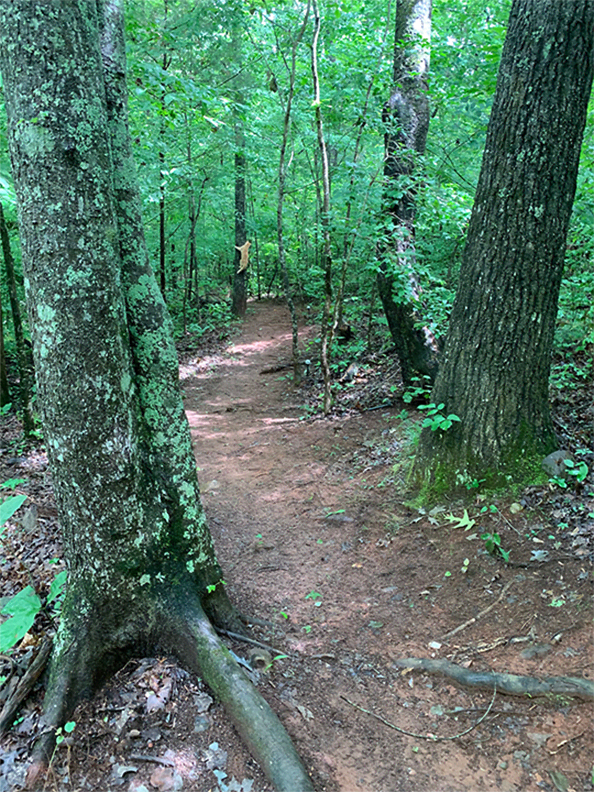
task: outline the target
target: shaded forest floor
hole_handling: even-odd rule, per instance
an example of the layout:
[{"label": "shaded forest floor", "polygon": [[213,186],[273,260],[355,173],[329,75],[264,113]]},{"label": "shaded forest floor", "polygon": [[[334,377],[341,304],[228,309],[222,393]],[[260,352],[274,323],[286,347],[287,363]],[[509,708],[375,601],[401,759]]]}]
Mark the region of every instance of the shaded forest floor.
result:
[{"label": "shaded forest floor", "polygon": [[[444,677],[402,670],[394,661],[409,656],[446,658],[467,668],[538,676],[563,675],[594,679],[592,619],[592,536],[594,504],[592,471],[581,493],[542,486],[511,497],[478,497],[468,504],[445,502],[428,512],[407,506],[405,472],[418,414],[402,415],[403,404],[372,410],[391,397],[398,371],[387,361],[371,357],[343,387],[343,409],[327,419],[310,417],[320,389],[313,379],[294,389],[284,367],[290,358],[290,328],[286,307],[270,302],[252,305],[240,330],[224,350],[186,350],[180,370],[195,449],[204,504],[231,597],[243,613],[271,624],[253,627],[253,636],[273,650],[230,640],[231,649],[251,668],[254,679],[288,729],[320,792],[410,792],[593,790],[593,704],[559,696],[531,699],[497,695],[486,717],[493,695],[456,685]],[[270,788],[201,682],[162,656],[131,662],[92,702],[78,707],[73,734],[57,752],[48,790],[170,790],[265,792]],[[3,430],[2,478],[25,478],[32,505],[4,534],[1,596],[8,596],[33,580],[42,594],[60,566],[48,564],[60,551],[47,464],[41,452],[20,455],[10,425]],[[0,791],[18,789],[41,706],[41,684],[22,710],[20,723],[1,742]],[[497,531],[510,562],[488,555],[480,535]],[[15,658],[24,666],[48,620],[42,618]],[[557,405],[558,420],[569,427],[573,405]],[[369,713],[373,713],[415,737],[395,730]],[[311,326],[302,333],[304,343],[316,334]],[[475,618],[451,637],[443,636]]]}]

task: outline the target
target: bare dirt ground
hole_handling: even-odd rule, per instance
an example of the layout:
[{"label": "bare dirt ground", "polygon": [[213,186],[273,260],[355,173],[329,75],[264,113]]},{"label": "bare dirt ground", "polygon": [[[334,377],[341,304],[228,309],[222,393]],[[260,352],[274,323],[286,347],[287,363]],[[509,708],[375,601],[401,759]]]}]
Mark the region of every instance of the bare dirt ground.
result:
[{"label": "bare dirt ground", "polygon": [[[185,354],[181,375],[205,507],[230,595],[242,613],[271,623],[253,627],[253,636],[273,650],[230,640],[230,648],[253,669],[254,680],[285,724],[320,792],[448,792],[479,790],[580,792],[594,789],[593,703],[558,695],[535,698],[514,697],[463,687],[445,677],[403,669],[394,662],[404,657],[446,658],[466,668],[537,676],[561,675],[593,679],[592,588],[592,479],[581,492],[534,488],[512,498],[477,498],[468,504],[444,503],[429,511],[412,508],[403,475],[416,415],[400,418],[402,406],[366,410],[364,397],[351,400],[361,406],[326,419],[307,417],[315,382],[295,391],[282,366],[290,357],[290,327],[286,307],[270,302],[253,305],[231,344],[221,352]],[[199,681],[160,655],[130,663],[93,701],[77,709],[74,730],[56,754],[47,790],[170,790],[267,792],[270,788],[218,706]],[[3,549],[2,595],[12,594],[32,578],[47,579],[47,560],[60,552],[42,453],[36,459],[16,457],[2,474],[27,477],[25,491],[37,505],[34,521],[9,525]],[[26,758],[36,732],[41,702],[41,684],[22,710],[20,722],[1,740],[0,791],[21,789]],[[498,532],[510,563],[488,554],[481,534]],[[362,394],[374,377],[370,368],[359,373]],[[48,624],[43,620],[30,640],[33,647]],[[23,667],[31,650],[25,645],[16,656]],[[306,328],[303,338],[314,338],[314,328]]]}]

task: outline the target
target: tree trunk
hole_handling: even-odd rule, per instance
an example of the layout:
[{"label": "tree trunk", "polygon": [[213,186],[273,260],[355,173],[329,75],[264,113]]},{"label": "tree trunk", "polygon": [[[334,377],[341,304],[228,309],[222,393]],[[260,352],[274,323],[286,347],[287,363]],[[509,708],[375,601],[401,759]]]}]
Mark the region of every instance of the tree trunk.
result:
[{"label": "tree trunk", "polygon": [[328,155],[321,111],[320,87],[317,58],[317,45],[321,24],[317,1],[313,0],[313,7],[315,26],[312,47],[312,71],[314,91],[314,105],[315,120],[322,170],[322,206],[321,215],[322,237],[321,266],[324,273],[324,292],[325,296],[322,321],[320,354],[324,385],[324,395],[323,402],[324,414],[329,414],[332,405],[331,374],[329,364],[329,359],[332,341],[332,328],[331,324],[332,306],[332,257],[330,227],[330,179]]},{"label": "tree trunk", "polygon": [[284,111],[284,121],[279,158],[278,177],[277,224],[278,258],[286,301],[290,312],[292,328],[292,360],[294,376],[293,382],[295,386],[299,385],[301,373],[299,363],[298,334],[298,319],[289,279],[284,238],[283,209],[284,205],[286,170],[285,165],[286,151],[289,137],[294,90],[297,54],[297,50],[305,32],[309,18],[310,6],[308,1],[302,24],[292,43],[288,94]]},{"label": "tree trunk", "polygon": [[237,116],[235,130],[235,245],[234,268],[232,295],[232,312],[234,316],[241,318],[245,316],[247,305],[247,268],[242,268],[240,248],[247,242],[246,233],[246,189],[245,166],[245,138],[241,119]]},{"label": "tree trunk", "polygon": [[475,478],[486,479],[489,485],[525,480],[540,470],[540,459],[557,447],[548,400],[549,369],[567,232],[575,190],[577,170],[594,65],[594,4],[589,0],[513,0],[481,169],[442,366],[431,399],[462,420],[444,432],[423,430],[415,464],[415,478],[442,488],[468,483]]},{"label": "tree trunk", "polygon": [[429,124],[429,108],[426,79],[429,62],[429,42],[431,23],[431,0],[397,0],[394,54],[393,90],[383,112],[385,157],[384,162],[384,212],[387,227],[384,239],[378,247],[378,289],[399,360],[404,384],[409,385],[414,374],[427,375],[433,379],[437,371],[437,342],[428,327],[418,328],[421,289],[415,273],[415,233],[416,187],[413,181],[417,157],[424,154]]},{"label": "tree trunk", "polygon": [[0,408],[10,404],[11,403],[9,385],[7,375],[4,341],[3,316],[3,310],[0,296]]},{"label": "tree trunk", "polygon": [[227,598],[200,501],[195,462],[179,390],[177,360],[166,306],[146,256],[127,123],[122,0],[106,0],[101,7],[104,17],[98,21],[96,2],[51,0],[33,8],[27,0],[0,0],[0,63],[8,118],[9,144],[18,203],[39,400],[69,573],[68,585],[55,642],[44,707],[46,728],[36,748],[29,779],[32,784],[52,753],[56,728],[64,723],[81,697],[91,695],[100,683],[131,656],[142,654],[158,643],[177,655],[218,693],[241,733],[277,790],[314,789],[279,721],[234,662],[215,634],[204,612],[217,624],[237,625],[237,617]]},{"label": "tree trunk", "polygon": [[[31,408],[31,383],[29,359],[26,348],[22,324],[20,304],[18,298],[14,266],[14,260],[12,254],[8,230],[4,216],[2,204],[0,202],[0,233],[8,286],[15,339],[19,377],[19,388],[22,412],[23,428],[25,435],[30,435],[35,427]],[[2,356],[4,359],[4,350],[2,346]],[[6,372],[4,367],[4,377]]]},{"label": "tree trunk", "polygon": [[[166,91],[163,83],[160,104],[161,102],[160,149],[158,155],[160,169],[159,176],[159,274],[160,288],[164,298],[166,298],[166,194],[165,167],[165,133],[166,129],[165,120],[166,109],[165,98]],[[170,58],[165,50],[166,45],[163,40],[162,71],[166,72],[170,62]],[[164,10],[163,29],[167,26],[168,6],[168,0],[164,0]]]},{"label": "tree trunk", "polygon": [[[241,86],[242,77],[240,73],[236,76],[235,103],[235,153],[234,157],[235,173],[235,192],[234,196],[235,208],[235,242],[234,271],[232,289],[232,304],[231,309],[234,316],[241,318],[245,316],[247,305],[247,268],[242,265],[240,248],[247,243],[246,220],[246,170],[244,122],[242,117],[244,102]],[[236,62],[241,73],[242,46],[241,29],[237,20],[240,13],[239,6],[233,9],[232,35]]]}]

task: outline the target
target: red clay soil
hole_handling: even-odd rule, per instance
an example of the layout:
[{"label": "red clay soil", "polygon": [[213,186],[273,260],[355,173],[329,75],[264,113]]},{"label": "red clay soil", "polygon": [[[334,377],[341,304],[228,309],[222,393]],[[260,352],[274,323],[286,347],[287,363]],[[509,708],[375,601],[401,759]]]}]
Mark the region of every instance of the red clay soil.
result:
[{"label": "red clay soil", "polygon": [[[304,392],[294,390],[283,366],[290,359],[290,325],[286,307],[271,302],[252,305],[234,341],[220,354],[189,357],[180,369],[204,503],[231,598],[243,614],[272,624],[253,627],[253,637],[275,649],[268,651],[230,639],[232,651],[256,669],[254,679],[290,733],[320,792],[415,792],[591,790],[594,759],[592,703],[553,694],[536,700],[465,688],[444,677],[398,668],[394,661],[404,657],[446,658],[466,668],[536,676],[563,675],[593,679],[591,558],[577,541],[592,524],[576,526],[573,541],[556,533],[538,490],[529,491],[516,501],[488,499],[464,505],[447,503],[427,513],[408,506],[404,474],[413,422],[399,417],[400,408],[354,411],[325,419],[307,417]],[[89,704],[79,707],[69,748],[58,750],[48,790],[232,790],[262,792],[270,789],[217,704],[211,702],[201,683],[164,657],[131,663]],[[38,694],[25,708],[21,730],[6,735],[2,744],[15,772],[0,774],[0,791],[16,789],[41,702]],[[480,534],[498,532],[511,563],[488,554]],[[468,621],[452,638],[443,637]]]}]

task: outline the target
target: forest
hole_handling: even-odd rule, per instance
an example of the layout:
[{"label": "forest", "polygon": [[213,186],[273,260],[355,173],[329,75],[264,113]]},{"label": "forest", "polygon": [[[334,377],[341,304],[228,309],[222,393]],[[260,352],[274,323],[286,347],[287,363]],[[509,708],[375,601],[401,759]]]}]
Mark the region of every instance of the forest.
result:
[{"label": "forest", "polygon": [[592,604],[594,539],[594,7],[586,0],[306,0],[294,3],[170,0],[0,0],[0,681],[0,789],[129,790],[396,792],[594,789]]}]

